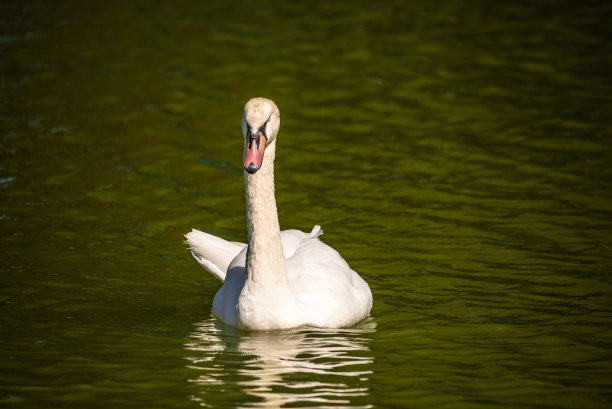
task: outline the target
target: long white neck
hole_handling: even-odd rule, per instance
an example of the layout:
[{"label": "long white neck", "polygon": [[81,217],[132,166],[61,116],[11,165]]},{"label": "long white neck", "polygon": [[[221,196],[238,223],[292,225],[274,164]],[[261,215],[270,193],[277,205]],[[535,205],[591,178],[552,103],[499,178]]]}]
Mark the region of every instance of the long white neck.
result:
[{"label": "long white neck", "polygon": [[288,281],[280,234],[280,229],[274,192],[274,162],[276,141],[274,141],[266,148],[261,168],[254,174],[245,173],[248,238],[248,247],[246,265],[246,276],[245,288],[249,292],[255,291],[260,294],[267,294],[271,295],[278,290],[288,287]]}]

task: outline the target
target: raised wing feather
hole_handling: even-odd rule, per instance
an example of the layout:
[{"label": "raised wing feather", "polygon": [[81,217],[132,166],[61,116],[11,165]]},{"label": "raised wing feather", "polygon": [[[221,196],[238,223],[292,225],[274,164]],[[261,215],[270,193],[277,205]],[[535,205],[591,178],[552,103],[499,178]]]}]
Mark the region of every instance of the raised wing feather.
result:
[{"label": "raised wing feather", "polygon": [[207,233],[194,229],[190,233],[186,234],[187,242],[189,244],[192,254],[199,264],[216,277],[224,282],[228,267],[231,262],[247,244],[228,241]]}]

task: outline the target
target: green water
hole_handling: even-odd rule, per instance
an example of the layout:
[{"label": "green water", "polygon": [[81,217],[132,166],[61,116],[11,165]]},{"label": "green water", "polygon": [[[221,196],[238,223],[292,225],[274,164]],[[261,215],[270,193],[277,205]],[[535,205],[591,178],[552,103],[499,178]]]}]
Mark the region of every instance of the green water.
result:
[{"label": "green water", "polygon": [[[231,2],[212,1],[0,2],[0,229],[1,235],[0,406],[9,408],[186,408],[207,407],[492,408],[610,408],[612,401],[612,9],[609,2],[534,1],[417,1],[407,2]],[[321,223],[324,241],[336,248],[373,288],[374,304],[371,317],[354,328],[338,330],[305,329],[266,333],[233,330],[211,316],[212,299],[220,283],[199,267],[186,250],[182,235],[194,227],[234,240],[246,241],[240,119],[244,103],[253,95],[275,99],[282,114],[276,165],[276,189],[281,227],[308,230]]]}]

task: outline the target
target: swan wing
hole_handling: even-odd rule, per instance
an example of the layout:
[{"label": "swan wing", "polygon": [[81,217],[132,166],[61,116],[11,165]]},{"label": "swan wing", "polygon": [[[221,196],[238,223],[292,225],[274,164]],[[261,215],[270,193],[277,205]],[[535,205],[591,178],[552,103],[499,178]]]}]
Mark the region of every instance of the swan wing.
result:
[{"label": "swan wing", "polygon": [[[224,282],[230,264],[247,245],[246,244],[232,241],[227,241],[216,236],[194,229],[191,232],[185,235],[193,256],[199,264],[216,277]],[[304,239],[317,237],[323,233],[320,226],[315,226],[309,234],[298,230],[288,230],[281,232],[282,245],[285,258],[291,257]]]},{"label": "swan wing", "polygon": [[185,235],[192,254],[196,261],[217,278],[224,282],[230,263],[246,246],[246,244],[228,241],[207,233],[194,229],[191,232]]},{"label": "swan wing", "polygon": [[323,234],[323,232],[320,226],[316,224],[310,233],[305,233],[299,230],[285,230],[281,232],[281,240],[283,251],[284,256],[286,260],[293,256],[298,249],[309,239],[313,239],[318,237]]},{"label": "swan wing", "polygon": [[366,282],[354,271],[350,267],[337,251],[326,244],[315,238],[303,240],[301,244],[287,261],[287,271],[291,288],[297,299],[303,304],[308,306],[312,314],[309,324],[322,327],[341,327],[354,324],[364,317],[370,312],[372,305],[372,294]]}]

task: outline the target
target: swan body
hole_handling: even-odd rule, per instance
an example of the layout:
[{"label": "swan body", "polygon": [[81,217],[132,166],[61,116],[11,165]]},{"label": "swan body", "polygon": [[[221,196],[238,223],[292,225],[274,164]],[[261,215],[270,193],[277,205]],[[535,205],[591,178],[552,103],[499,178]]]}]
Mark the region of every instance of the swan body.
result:
[{"label": "swan body", "polygon": [[275,198],[273,169],[276,147],[276,138],[280,124],[280,114],[274,102],[264,98],[253,98],[246,104],[242,124],[245,140],[244,159],[247,212],[248,244],[231,242],[195,229],[186,235],[192,254],[199,264],[223,282],[213,301],[213,312],[219,319],[233,326],[254,329],[270,329],[291,328],[305,325],[334,328],[349,326],[368,316],[372,306],[372,294],[367,284],[334,249],[319,240],[322,229],[316,225],[309,234],[296,230],[280,231]]}]

